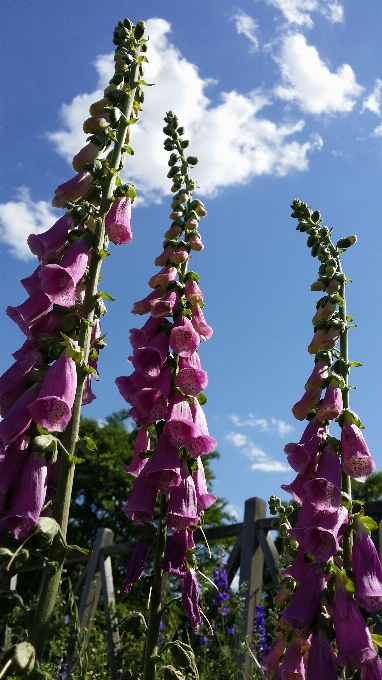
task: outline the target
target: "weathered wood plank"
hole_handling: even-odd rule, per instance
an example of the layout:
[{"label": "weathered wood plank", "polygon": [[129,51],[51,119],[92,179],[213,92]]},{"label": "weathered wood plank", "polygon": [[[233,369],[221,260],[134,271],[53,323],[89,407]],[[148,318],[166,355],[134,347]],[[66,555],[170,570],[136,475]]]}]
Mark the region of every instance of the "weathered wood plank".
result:
[{"label": "weathered wood plank", "polygon": [[103,600],[108,644],[109,659],[110,665],[111,680],[119,680],[122,676],[122,665],[120,651],[120,638],[118,625],[118,621],[116,616],[115,595],[111,560],[110,556],[105,557],[101,550],[99,558],[99,563],[102,587]]}]

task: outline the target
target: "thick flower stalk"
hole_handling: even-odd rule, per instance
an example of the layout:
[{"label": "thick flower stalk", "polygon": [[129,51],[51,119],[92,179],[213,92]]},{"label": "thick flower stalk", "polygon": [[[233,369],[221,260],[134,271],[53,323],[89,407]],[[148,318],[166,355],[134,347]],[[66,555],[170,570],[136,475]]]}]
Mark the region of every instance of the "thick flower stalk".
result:
[{"label": "thick flower stalk", "polygon": [[[191,251],[203,247],[198,227],[200,219],[207,214],[203,203],[191,195],[197,183],[189,177],[189,168],[198,162],[195,157],[183,155],[188,143],[175,115],[170,111],[165,118],[165,148],[171,151],[168,176],[173,182],[171,225],[165,234],[162,253],[154,260],[160,270],[153,274],[148,283],[152,292],[132,306],[135,315],[150,315],[142,327],[129,330],[133,354],[128,359],[134,370],[130,375],[117,378],[116,382],[121,395],[131,406],[129,414],[140,428],[133,459],[125,470],[137,479],[123,512],[136,524],[153,521],[158,492],[160,496],[160,517],[156,536],[152,543],[154,554],[153,576],[144,666],[144,680],[152,680],[155,676],[157,645],[160,621],[162,575],[164,570],[182,580],[182,605],[196,632],[201,621],[192,530],[201,523],[204,512],[216,499],[207,489],[201,457],[213,451],[217,442],[209,433],[202,405],[206,400],[202,391],[208,383],[207,373],[202,369],[199,354],[201,340],[211,336],[212,330],[205,321],[202,313],[203,297],[197,274],[187,269]],[[126,593],[130,589],[132,574],[136,580],[143,572],[142,555],[147,555],[140,541],[129,563]],[[156,445],[151,450],[149,434],[156,431]],[[166,546],[166,534],[169,529],[172,535]]]},{"label": "thick flower stalk", "polygon": [[27,338],[21,348],[14,353],[15,362],[0,378],[0,440],[5,449],[0,458],[2,477],[0,496],[0,531],[2,546],[6,547],[10,536],[25,541],[39,529],[39,519],[52,514],[52,540],[46,569],[29,637],[41,662],[50,619],[57,596],[63,564],[68,547],[65,540],[76,455],[79,442],[80,407],[96,398],[91,389],[92,377],[97,376],[98,351],[105,346],[99,320],[107,312],[102,298],[112,299],[110,295],[98,291],[101,264],[107,253],[109,240],[118,245],[131,241],[131,203],[136,193],[131,185],[122,185],[118,174],[132,150],[129,146],[130,125],[136,121],[143,101],[142,78],[146,47],[143,21],[134,25],[126,18],[114,30],[115,56],[115,72],[105,91],[103,100],[91,106],[91,118],[84,122],[84,131],[90,134],[87,145],[73,158],[73,167],[77,174],[55,190],[52,205],[67,210],[47,232],[28,237],[28,246],[40,262],[33,274],[21,281],[29,296],[21,305],[7,307],[7,313]]},{"label": "thick flower stalk", "polygon": [[[376,648],[380,636],[373,637],[366,623],[367,612],[376,612],[382,605],[382,569],[378,555],[370,537],[370,530],[377,526],[372,519],[364,516],[359,504],[351,499],[351,477],[363,483],[376,467],[362,434],[360,418],[350,410],[348,377],[351,367],[361,365],[348,359],[348,335],[352,319],[347,313],[345,291],[348,280],[342,270],[341,256],[356,240],[355,235],[341,239],[334,245],[331,238],[331,230],[321,225],[321,214],[297,200],[292,203],[293,216],[299,220],[297,229],[308,234],[307,245],[320,262],[318,276],[310,289],[326,293],[317,303],[313,318],[314,334],[307,351],[315,357],[315,366],[305,385],[305,393],[291,410],[298,421],[307,419],[308,423],[299,442],[286,445],[285,449],[290,465],[297,473],[295,480],[282,488],[290,492],[300,507],[297,520],[292,528],[288,518],[294,507],[284,508],[275,496],[270,499],[271,514],[280,514],[274,523],[283,539],[286,565],[280,590],[274,601],[283,607],[276,633],[285,637],[286,650],[274,644],[268,656],[262,662],[263,672],[277,671],[281,678],[296,677],[312,680],[320,678],[351,678],[358,668],[363,677],[380,677]],[[341,429],[341,438],[337,439],[329,432],[331,421],[336,421]]]}]

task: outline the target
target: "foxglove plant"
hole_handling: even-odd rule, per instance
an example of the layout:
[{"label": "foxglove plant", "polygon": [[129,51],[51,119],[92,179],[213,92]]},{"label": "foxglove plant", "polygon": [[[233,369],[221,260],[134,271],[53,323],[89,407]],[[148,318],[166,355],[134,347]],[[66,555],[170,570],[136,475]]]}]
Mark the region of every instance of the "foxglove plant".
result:
[{"label": "foxglove plant", "polygon": [[[202,407],[206,400],[202,391],[209,380],[201,365],[198,350],[202,340],[211,336],[212,330],[206,323],[202,314],[203,294],[199,287],[199,277],[194,271],[187,271],[191,251],[195,249],[195,238],[199,241],[197,249],[201,249],[200,235],[196,228],[206,211],[202,202],[191,195],[197,183],[189,177],[189,169],[198,162],[197,158],[183,154],[188,143],[175,115],[170,111],[165,118],[165,149],[171,151],[168,176],[172,181],[171,227],[166,231],[163,252],[154,260],[160,270],[150,277],[148,284],[154,291],[133,305],[133,315],[151,315],[141,328],[132,328],[129,333],[133,352],[128,359],[134,370],[129,376],[117,377],[116,382],[121,395],[131,406],[129,414],[140,428],[133,460],[124,470],[137,478],[124,510],[134,524],[144,524],[137,531],[145,531],[153,519],[158,492],[161,496],[156,538],[151,537],[154,559],[143,675],[144,680],[151,680],[155,677],[161,614],[161,585],[164,570],[181,580],[183,608],[196,632],[201,622],[193,530],[202,520],[204,512],[216,499],[207,489],[201,456],[212,452],[217,442],[209,433]],[[141,538],[129,562],[127,582],[130,589],[131,575],[141,575],[144,550]],[[153,450],[149,450],[149,432],[156,430],[157,442]],[[166,546],[166,535],[169,528],[171,537]]]},{"label": "foxglove plant", "polygon": [[[29,297],[20,305],[7,307],[7,313],[27,338],[22,347],[14,353],[15,363],[0,377],[1,441],[0,530],[2,545],[5,549],[11,536],[24,542],[38,530],[43,517],[45,530],[50,520],[51,544],[48,560],[56,568],[46,569],[28,638],[35,649],[37,664],[41,661],[50,619],[56,599],[67,548],[66,535],[73,478],[79,445],[94,447],[92,440],[78,441],[81,405],[96,398],[91,389],[91,378],[96,374],[98,352],[105,344],[100,327],[100,318],[107,312],[103,299],[114,299],[108,294],[98,291],[101,263],[106,256],[109,240],[118,245],[131,242],[131,203],[136,195],[133,185],[121,183],[119,173],[132,150],[129,146],[131,124],[136,122],[144,97],[143,62],[147,61],[144,21],[135,25],[126,19],[119,22],[114,31],[115,57],[115,72],[104,92],[104,98],[90,106],[91,117],[84,123],[84,132],[89,133],[88,144],[73,158],[73,167],[77,174],[55,190],[52,205],[67,211],[43,234],[31,234],[28,239],[29,249],[40,261],[33,274],[21,281]],[[11,563],[19,551],[19,547],[10,559]]]},{"label": "foxglove plant", "polygon": [[[361,431],[362,427],[359,417],[350,410],[348,376],[351,368],[361,364],[348,360],[348,334],[353,319],[346,312],[346,286],[349,281],[342,270],[341,255],[358,240],[353,236],[340,239],[334,246],[331,230],[323,226],[319,211],[312,211],[306,204],[294,199],[292,217],[299,219],[297,229],[308,234],[307,245],[320,262],[317,280],[311,286],[312,291],[322,291],[326,294],[318,301],[313,319],[314,335],[307,352],[315,356],[315,366],[307,381],[303,398],[292,407],[293,415],[299,420],[307,419],[308,423],[299,443],[286,444],[285,451],[290,465],[297,473],[295,480],[282,488],[290,492],[300,507],[298,519],[292,527],[288,519],[293,510],[292,506],[283,507],[279,499],[272,496],[270,502],[271,513],[280,515],[274,522],[283,540],[285,568],[281,588],[274,601],[284,606],[277,629],[278,641],[282,630],[286,646],[285,657],[282,647],[275,659],[276,642],[261,664],[266,675],[272,670],[283,679],[291,677],[312,680],[320,678],[351,678],[359,668],[362,678],[381,678],[376,648],[381,638],[371,633],[366,623],[367,612],[376,612],[382,605],[382,567],[369,532],[377,526],[351,498],[351,477],[363,483],[374,469],[375,465]],[[336,421],[342,430],[340,440],[329,433],[330,421]]]}]

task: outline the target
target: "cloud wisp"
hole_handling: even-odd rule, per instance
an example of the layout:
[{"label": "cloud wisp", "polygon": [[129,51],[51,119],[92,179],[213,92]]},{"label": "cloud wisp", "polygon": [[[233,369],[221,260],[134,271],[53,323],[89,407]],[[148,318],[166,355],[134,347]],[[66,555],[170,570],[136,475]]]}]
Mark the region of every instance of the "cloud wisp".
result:
[{"label": "cloud wisp", "polygon": [[[364,99],[361,111],[362,113],[366,110],[372,112],[380,118],[382,118],[382,79],[377,78],[375,84],[373,92],[369,96]],[[382,123],[376,127],[373,134],[376,136],[382,136]]]},{"label": "cloud wisp", "polygon": [[236,432],[231,432],[224,438],[229,441],[245,455],[251,462],[251,469],[266,472],[285,472],[289,470],[289,466],[285,463],[273,459],[261,449],[245,434]]},{"label": "cloud wisp", "polygon": [[242,34],[250,41],[251,45],[251,51],[257,51],[259,48],[259,42],[257,37],[258,27],[258,23],[250,16],[240,9],[232,18],[235,23],[236,29],[238,34]]},{"label": "cloud wisp", "polygon": [[272,417],[268,420],[263,418],[257,418],[250,413],[246,419],[242,420],[236,415],[232,414],[230,417],[231,421],[238,427],[252,427],[257,429],[261,432],[265,432],[276,433],[283,437],[293,431],[294,427],[282,420]]},{"label": "cloud wisp", "polygon": [[343,22],[344,18],[344,11],[343,6],[336,0],[267,0],[267,3],[275,7],[281,11],[288,24],[293,24],[309,28],[313,27],[314,23],[311,14],[316,11],[323,16],[331,23]]}]

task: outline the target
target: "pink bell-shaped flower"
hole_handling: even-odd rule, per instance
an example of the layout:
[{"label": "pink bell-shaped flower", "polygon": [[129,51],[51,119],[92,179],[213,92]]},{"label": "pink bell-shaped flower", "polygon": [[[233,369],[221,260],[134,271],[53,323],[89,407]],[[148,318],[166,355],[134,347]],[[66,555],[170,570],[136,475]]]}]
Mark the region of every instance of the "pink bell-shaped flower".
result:
[{"label": "pink bell-shaped flower", "polygon": [[323,631],[319,630],[318,632],[313,634],[311,640],[311,646],[309,652],[307,663],[307,674],[306,676],[308,680],[337,680],[338,676],[336,660],[331,645]]},{"label": "pink bell-shaped flower", "polygon": [[64,247],[67,243],[68,234],[75,226],[73,218],[70,213],[65,213],[48,231],[38,234],[30,234],[27,240],[28,245],[32,253],[37,256],[42,264],[47,264],[50,260],[58,257]]},{"label": "pink bell-shaped flower", "polygon": [[152,380],[159,377],[163,365],[167,358],[168,352],[169,340],[165,333],[160,333],[155,336],[146,347],[135,349],[131,360],[132,364],[138,373],[148,380]]},{"label": "pink bell-shaped flower", "polygon": [[281,616],[302,638],[306,639],[310,633],[310,627],[317,612],[320,604],[321,596],[325,586],[325,579],[320,565],[312,564],[306,571],[300,583],[286,608],[282,611]]},{"label": "pink bell-shaped flower", "polygon": [[342,471],[338,455],[333,449],[327,446],[322,453],[318,465],[315,478],[305,482],[304,488],[309,497],[310,501],[317,510],[323,510],[329,512],[335,512],[340,507],[341,501],[341,479]]},{"label": "pink bell-shaped flower", "polygon": [[180,298],[179,294],[175,291],[171,291],[167,293],[160,299],[153,300],[151,303],[151,316],[154,318],[159,320],[167,316],[171,316],[177,308]]},{"label": "pink bell-shaped flower", "polygon": [[191,321],[193,326],[195,330],[204,340],[209,340],[213,333],[213,330],[207,323],[204,317],[202,310],[199,305],[193,305],[191,309]]},{"label": "pink bell-shaped flower", "polygon": [[287,648],[284,660],[282,664],[281,677],[282,680],[305,680],[305,672],[302,648],[298,641],[292,639],[292,640]]},{"label": "pink bell-shaped flower", "polygon": [[361,680],[382,680],[382,662],[378,656],[371,660],[364,663],[362,667],[361,676]]},{"label": "pink bell-shaped flower", "polygon": [[338,575],[336,578],[336,587],[333,608],[333,619],[338,655],[337,660],[339,665],[346,666],[352,666],[355,668],[361,668],[365,662],[375,658],[377,655],[373,645],[369,630],[360,611],[354,599],[346,590],[342,577]]},{"label": "pink bell-shaped flower", "polygon": [[88,263],[88,248],[85,242],[81,237],[69,245],[64,256],[59,265],[57,264],[49,264],[42,267],[39,273],[41,281],[41,287],[44,292],[49,298],[51,302],[66,307],[70,307],[76,305],[76,287],[83,276]]},{"label": "pink bell-shaped flower", "polygon": [[0,415],[4,417],[23,392],[31,371],[36,364],[43,364],[44,362],[42,354],[38,350],[34,344],[33,348],[25,355],[23,359],[16,361],[0,378]]},{"label": "pink bell-shaped flower", "polygon": [[197,510],[198,514],[207,509],[217,500],[216,496],[208,493],[207,484],[203,464],[199,456],[197,459],[198,468],[197,471],[193,472],[192,476],[194,481],[196,493],[197,503]]},{"label": "pink bell-shaped flower", "polygon": [[167,544],[162,564],[162,569],[170,574],[183,579],[186,575],[186,571],[185,560],[188,547],[187,534],[187,530],[178,531],[174,530],[172,532],[171,538]]},{"label": "pink bell-shaped flower", "polygon": [[183,608],[191,623],[194,632],[196,633],[198,630],[201,622],[201,618],[199,606],[199,594],[196,573],[195,569],[187,569],[186,575],[182,581],[182,602]]},{"label": "pink bell-shaped flower", "polygon": [[28,428],[32,421],[32,417],[30,413],[29,406],[34,403],[38,395],[38,385],[34,385],[23,393],[12,406],[4,418],[0,423],[0,438],[4,445],[5,446],[10,444],[21,436]]},{"label": "pink bell-shaped flower", "polygon": [[174,487],[179,486],[182,480],[180,469],[180,461],[177,446],[176,448],[164,434],[159,439],[155,447],[146,469],[147,477],[149,482],[164,494],[171,493]]},{"label": "pink bell-shaped flower", "polygon": [[369,612],[377,611],[382,605],[382,566],[377,551],[360,518],[355,517],[353,526],[356,530],[352,552],[352,569],[354,576],[354,580],[356,595],[356,602]]},{"label": "pink bell-shaped flower", "polygon": [[131,201],[129,196],[123,196],[115,199],[110,209],[105,218],[105,228],[111,242],[117,245],[127,244],[132,240],[131,221]]},{"label": "pink bell-shaped flower", "polygon": [[186,399],[178,391],[171,400],[169,404],[164,427],[163,432],[170,440],[174,446],[179,447],[184,445],[196,435],[197,429],[194,423],[190,407]]},{"label": "pink bell-shaped flower", "polygon": [[309,411],[317,406],[320,399],[321,393],[321,386],[312,390],[306,390],[303,396],[300,401],[295,404],[292,408],[292,412],[295,418],[301,421],[305,419]]},{"label": "pink bell-shaped flower", "polygon": [[129,496],[127,503],[123,509],[124,514],[132,520],[135,524],[139,524],[144,521],[152,521],[157,495],[157,488],[148,482],[147,478],[146,465],[139,474]]},{"label": "pink bell-shaped flower", "polygon": [[288,457],[288,462],[295,471],[301,474],[305,469],[309,461],[318,451],[320,446],[327,431],[327,428],[323,426],[317,417],[314,417],[308,424],[298,444],[294,443],[287,444],[284,448],[284,450]]},{"label": "pink bell-shaped flower", "polygon": [[175,280],[177,273],[177,269],[173,266],[165,266],[158,272],[151,277],[148,284],[151,288],[164,287],[170,283]]},{"label": "pink bell-shaped flower", "polygon": [[150,449],[150,436],[148,431],[146,427],[141,427],[138,432],[135,443],[133,458],[128,466],[123,466],[123,471],[135,477],[137,477],[148,462],[149,458],[141,458],[139,454]]},{"label": "pink bell-shaped flower", "polygon": [[193,354],[200,343],[200,339],[198,334],[194,329],[192,324],[186,316],[180,315],[176,320],[171,330],[169,343],[172,350],[181,357],[188,357]]},{"label": "pink bell-shaped flower", "polygon": [[266,677],[274,672],[279,668],[280,658],[284,652],[286,645],[286,636],[282,633],[278,633],[275,638],[267,655],[261,660],[260,664]]},{"label": "pink bell-shaped flower", "polygon": [[186,298],[189,303],[193,305],[204,301],[204,296],[201,290],[196,282],[192,279],[188,279],[186,282],[184,292]]},{"label": "pink bell-shaped flower", "polygon": [[30,437],[26,435],[22,435],[5,449],[6,450],[0,453],[0,517],[4,508],[6,499],[6,495],[12,488],[19,477],[20,472],[28,456],[27,450],[30,441]]},{"label": "pink bell-shaped flower", "polygon": [[63,208],[68,201],[76,201],[84,195],[90,186],[93,180],[93,176],[88,172],[81,172],[66,182],[56,188],[54,193],[55,195],[52,201],[52,207]]},{"label": "pink bell-shaped flower", "polygon": [[52,305],[50,298],[46,295],[40,287],[37,287],[25,302],[18,306],[8,306],[5,313],[17,324],[22,332],[29,337],[31,337],[30,328],[36,321],[47,314]]},{"label": "pink bell-shaped flower", "polygon": [[138,542],[130,558],[124,582],[124,592],[127,596],[129,594],[133,583],[140,579],[143,573],[150,550],[150,545],[142,539],[138,541]]},{"label": "pink bell-shaped flower", "polygon": [[101,147],[93,142],[90,142],[84,147],[73,157],[72,164],[73,169],[77,172],[82,172],[84,163],[93,163],[101,153]]},{"label": "pink bell-shaped flower", "polygon": [[305,385],[305,390],[313,390],[322,386],[324,382],[328,376],[328,366],[325,361],[319,360],[315,365],[315,366]]},{"label": "pink bell-shaped flower", "polygon": [[155,335],[161,320],[150,317],[144,324],[141,329],[133,328],[129,330],[130,338],[130,342],[133,348],[134,349],[148,345]]},{"label": "pink bell-shaped flower", "polygon": [[197,506],[196,492],[194,482],[188,471],[187,463],[184,460],[181,471],[181,483],[172,489],[167,509],[166,520],[167,525],[176,530],[184,530],[191,526],[197,525],[199,521]]},{"label": "pink bell-shaped flower", "polygon": [[208,383],[208,375],[202,368],[198,353],[196,351],[189,357],[179,357],[179,371],[175,381],[177,387],[186,395],[195,397],[207,387]]},{"label": "pink bell-shaped flower", "polygon": [[338,417],[342,413],[343,407],[342,391],[337,385],[332,382],[328,385],[326,391],[325,396],[323,401],[317,412],[317,416],[321,421],[326,420],[332,420]]},{"label": "pink bell-shaped flower", "polygon": [[71,417],[72,409],[76,392],[77,384],[77,373],[75,363],[65,350],[50,368],[42,384],[38,397],[34,403],[29,406],[29,410],[34,421],[50,432],[62,432],[66,427]]},{"label": "pink bell-shaped flower", "polygon": [[361,431],[355,424],[353,424],[345,414],[345,417],[341,435],[341,441],[342,463],[344,472],[360,482],[364,482],[375,469],[375,465]]},{"label": "pink bell-shaped flower", "polygon": [[17,540],[25,538],[26,535],[35,528],[45,501],[46,494],[47,464],[44,458],[40,455],[36,453],[31,453],[24,465],[16,482],[13,492],[11,505],[7,513],[2,517],[1,522],[7,529],[12,531]]},{"label": "pink bell-shaped flower", "polygon": [[132,313],[142,315],[151,312],[152,307],[151,306],[152,301],[161,299],[163,292],[160,288],[153,290],[147,297],[141,300],[134,303],[133,306]]},{"label": "pink bell-shaped flower", "polygon": [[193,399],[190,405],[192,416],[196,429],[195,433],[191,436],[187,442],[187,446],[193,458],[210,453],[217,447],[217,441],[212,437],[209,434],[206,418],[204,412],[197,399]]}]

